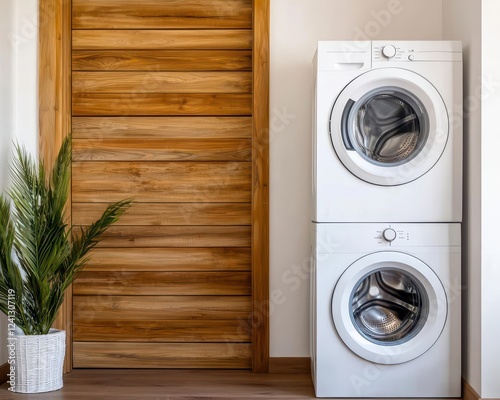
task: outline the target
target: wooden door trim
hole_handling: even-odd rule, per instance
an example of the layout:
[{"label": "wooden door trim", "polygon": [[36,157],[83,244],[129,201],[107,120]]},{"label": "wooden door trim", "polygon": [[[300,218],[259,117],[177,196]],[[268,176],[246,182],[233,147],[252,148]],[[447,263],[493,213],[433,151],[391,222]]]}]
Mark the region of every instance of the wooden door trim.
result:
[{"label": "wooden door trim", "polygon": [[253,113],[253,122],[252,141],[253,145],[252,210],[252,288],[253,316],[252,320],[253,372],[264,373],[269,372],[269,56],[270,0],[254,0],[253,5]]},{"label": "wooden door trim", "polygon": [[[71,130],[71,0],[39,0],[38,71],[39,137],[39,151],[40,157],[48,167],[52,166],[64,138]],[[65,299],[54,325],[58,329],[66,330],[66,350],[64,371],[69,373],[72,369],[72,287],[66,291]],[[71,199],[69,199],[67,211],[70,226],[71,222],[70,208]]]},{"label": "wooden door trim", "polygon": [[[252,288],[253,312],[251,318],[253,351],[253,372],[265,373],[269,371],[269,34],[270,0],[254,0],[253,31],[253,139],[252,220]],[[53,162],[63,138],[71,131],[71,0],[39,0],[39,51],[38,55],[39,91],[39,156],[49,165]],[[55,326],[67,331],[67,342],[65,371],[70,372],[72,368],[72,297],[69,289]]]}]

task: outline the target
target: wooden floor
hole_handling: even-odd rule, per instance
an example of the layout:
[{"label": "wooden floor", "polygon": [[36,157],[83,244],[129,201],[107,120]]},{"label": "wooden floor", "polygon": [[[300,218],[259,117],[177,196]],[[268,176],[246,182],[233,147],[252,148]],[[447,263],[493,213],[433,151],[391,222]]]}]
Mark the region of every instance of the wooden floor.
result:
[{"label": "wooden floor", "polygon": [[64,386],[62,390],[45,394],[27,395],[7,391],[8,384],[0,385],[0,400],[21,400],[25,399],[44,400],[130,400],[134,399],[153,400],[211,400],[234,399],[239,400],[262,399],[311,399],[315,398],[310,374],[253,374],[247,371],[221,371],[139,370],[93,370],[75,370],[64,377]]}]

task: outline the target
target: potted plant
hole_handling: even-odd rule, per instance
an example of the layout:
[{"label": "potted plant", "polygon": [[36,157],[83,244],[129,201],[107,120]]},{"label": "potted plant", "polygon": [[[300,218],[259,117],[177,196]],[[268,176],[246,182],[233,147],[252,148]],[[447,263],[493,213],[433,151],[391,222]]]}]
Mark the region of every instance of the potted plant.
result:
[{"label": "potted plant", "polygon": [[6,195],[0,195],[0,310],[7,315],[9,323],[8,341],[11,391],[30,393],[53,391],[61,388],[65,347],[65,332],[51,328],[63,301],[65,291],[89,260],[89,252],[98,242],[100,237],[112,224],[116,222],[131,204],[131,200],[125,200],[109,205],[100,218],[89,226],[74,232],[68,227],[65,215],[70,184],[71,154],[71,139],[69,135],[63,142],[57,158],[49,175],[43,162],[35,160],[17,144],[11,170],[11,186]]}]

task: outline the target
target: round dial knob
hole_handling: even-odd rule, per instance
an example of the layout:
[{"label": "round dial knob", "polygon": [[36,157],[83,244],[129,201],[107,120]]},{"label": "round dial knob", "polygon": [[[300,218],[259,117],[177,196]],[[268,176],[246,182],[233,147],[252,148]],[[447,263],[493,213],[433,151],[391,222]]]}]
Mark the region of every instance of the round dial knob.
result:
[{"label": "round dial knob", "polygon": [[390,228],[383,230],[383,237],[386,241],[391,242],[395,240],[397,236],[397,234],[395,230],[391,228]]},{"label": "round dial knob", "polygon": [[394,57],[395,56],[397,51],[396,50],[395,46],[391,45],[388,45],[383,47],[382,52],[385,57],[389,59]]}]

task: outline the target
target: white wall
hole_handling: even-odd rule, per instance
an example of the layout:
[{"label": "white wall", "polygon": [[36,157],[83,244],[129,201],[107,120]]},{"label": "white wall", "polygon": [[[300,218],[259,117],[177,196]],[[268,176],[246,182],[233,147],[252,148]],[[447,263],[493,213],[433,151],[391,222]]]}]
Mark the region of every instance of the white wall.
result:
[{"label": "white wall", "polygon": [[500,368],[500,347],[498,343],[500,336],[500,320],[495,317],[500,309],[500,297],[498,293],[498,282],[500,282],[500,259],[498,251],[500,218],[499,200],[500,196],[500,181],[497,176],[500,168],[500,161],[497,150],[500,146],[498,114],[500,109],[500,56],[498,52],[498,41],[500,37],[500,26],[497,19],[500,14],[500,2],[496,0],[482,0],[482,78],[492,83],[490,88],[483,85],[481,161],[482,186],[481,191],[482,219],[481,252],[482,256],[481,287],[482,311],[481,315],[482,361],[482,371],[481,394],[482,398],[500,398],[500,382],[498,375]]},{"label": "white wall", "polygon": [[34,154],[37,150],[37,128],[38,124],[37,93],[37,71],[38,65],[37,46],[38,4],[37,0],[1,0],[0,5],[0,47],[1,51],[0,74],[0,83],[2,90],[0,97],[0,125],[2,132],[0,140],[0,185],[5,185],[8,169],[5,160],[11,152],[13,141],[19,142]]},{"label": "white wall", "polygon": [[463,0],[444,0],[443,7],[444,20],[443,31],[446,38],[463,39],[465,52],[465,124],[466,150],[464,247],[466,251],[464,259],[464,276],[468,277],[464,311],[464,376],[482,398],[500,398],[500,382],[497,377],[500,366],[500,349],[498,345],[500,334],[500,322],[494,317],[500,308],[497,283],[500,279],[500,260],[498,254],[498,227],[500,223],[500,211],[497,200],[500,196],[500,183],[498,179],[500,160],[495,150],[500,144],[498,133],[498,111],[500,107],[500,58],[497,53],[497,46],[500,30],[497,20],[500,12],[500,3],[496,0],[482,0],[478,2]]},{"label": "white wall", "polygon": [[500,144],[498,133],[498,111],[500,107],[500,58],[497,53],[497,46],[500,30],[497,20],[500,10],[500,3],[496,0],[482,0],[478,2],[467,0],[443,0],[443,33],[445,38],[460,39],[464,42],[465,80],[465,176],[464,273],[467,285],[464,308],[464,377],[482,398],[500,398],[500,382],[497,375],[500,368],[500,349],[498,345],[500,334],[500,322],[494,317],[500,308],[497,283],[500,279],[500,260],[498,254],[498,227],[500,223],[500,211],[498,204],[500,193],[500,183],[498,179],[500,160],[495,150]]},{"label": "white wall", "polygon": [[[11,140],[12,126],[12,122],[11,118],[12,112],[12,85],[11,85],[13,66],[13,62],[12,49],[8,40],[8,34],[12,31],[13,23],[13,1],[6,2],[4,1],[0,3],[0,53],[2,57],[0,64],[0,130],[1,134],[0,139],[0,192],[5,188],[7,180],[7,167],[9,152],[9,144]],[[0,365],[6,362],[7,358],[6,351],[6,319],[4,314],[0,313]]]},{"label": "white wall", "polygon": [[271,81],[270,204],[271,298],[274,304],[271,309],[271,357],[309,357],[309,243],[310,201],[312,60],[318,40],[398,39],[403,40],[440,40],[442,36],[442,2],[434,0],[307,0],[271,0]]},{"label": "white wall", "polygon": [[38,147],[38,98],[37,94],[38,88],[37,76],[38,62],[37,46],[38,42],[38,0],[26,0],[20,1],[6,0],[15,4],[14,29],[9,39],[14,53],[13,94],[14,108],[12,116],[13,120],[13,135],[16,141],[23,145],[31,153],[36,154]]},{"label": "white wall", "polygon": [[464,73],[464,208],[463,233],[463,285],[465,289],[463,296],[463,375],[476,391],[481,394],[481,266],[481,148],[482,144],[481,129],[481,67],[481,2],[466,0],[443,0],[443,39],[463,41]]},{"label": "white wall", "polygon": [[[8,160],[11,153],[13,140],[17,141],[34,154],[37,148],[37,54],[37,0],[1,0],[0,5],[0,136],[0,191],[4,190],[7,184],[8,172]],[[0,365],[6,361],[6,318],[1,313],[0,322]]]}]

